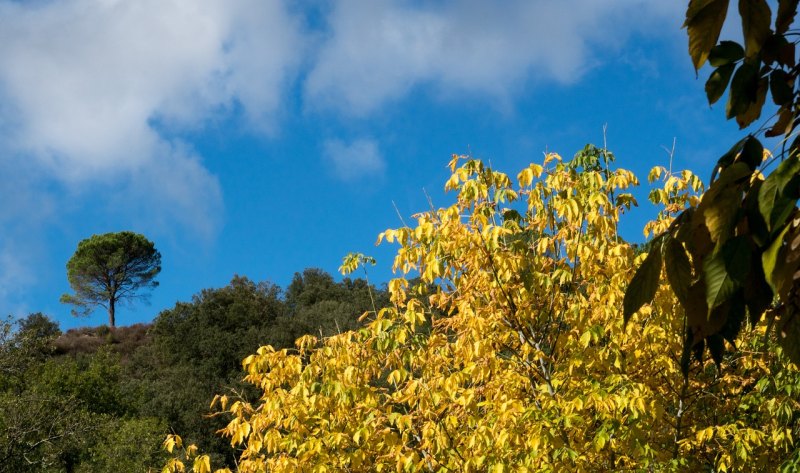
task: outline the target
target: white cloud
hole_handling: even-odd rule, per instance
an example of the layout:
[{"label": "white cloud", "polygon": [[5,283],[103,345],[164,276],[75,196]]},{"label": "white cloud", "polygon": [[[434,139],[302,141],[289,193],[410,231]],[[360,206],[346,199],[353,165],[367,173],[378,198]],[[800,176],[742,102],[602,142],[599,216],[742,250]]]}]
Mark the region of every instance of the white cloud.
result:
[{"label": "white cloud", "polygon": [[[107,220],[134,220],[137,228],[180,227],[193,235],[212,236],[222,220],[223,194],[218,178],[204,165],[202,156],[179,138],[187,132],[200,132],[220,120],[239,120],[252,131],[270,133],[280,127],[287,96],[300,86],[304,103],[310,109],[331,107],[353,115],[374,114],[390,101],[401,99],[416,87],[427,87],[438,97],[473,99],[476,94],[504,104],[528,85],[575,82],[587,70],[621,46],[635,32],[673,31],[685,43],[679,30],[684,3],[652,0],[442,0],[437,2],[348,0],[327,3],[314,0],[299,5],[287,0],[0,0],[0,200],[0,223],[7,232],[0,239],[0,310],[36,277],[28,269],[46,244],[42,233],[68,226],[66,219],[80,214],[81,205],[90,201],[107,204]],[[350,181],[382,175],[387,165],[376,142],[368,138],[347,142],[333,140],[323,143],[324,158],[338,177]],[[314,11],[307,22],[301,18],[309,4]],[[304,24],[326,24],[312,32]]]},{"label": "white cloud", "polygon": [[385,168],[384,160],[375,141],[367,139],[358,139],[348,144],[339,140],[329,140],[324,143],[324,156],[332,165],[336,176],[345,181],[352,181],[368,177],[381,176]]},{"label": "white cloud", "polygon": [[287,10],[287,2],[252,0],[39,0],[28,2],[0,0],[0,200],[0,224],[6,231],[0,239],[0,311],[19,311],[27,290],[47,279],[58,265],[46,261],[49,234],[72,233],[70,220],[83,215],[82,207],[88,208],[97,226],[121,221],[158,235],[186,235],[207,240],[218,232],[222,218],[223,197],[218,178],[204,166],[202,157],[178,137],[185,131],[195,132],[220,119],[234,119],[253,130],[270,133],[277,126],[286,89],[291,86],[303,59],[306,43],[299,19]]},{"label": "white cloud", "polygon": [[400,1],[345,0],[337,3],[329,19],[330,39],[323,44],[305,85],[309,106],[334,107],[352,115],[363,115],[373,112],[388,101],[399,99],[416,86],[430,84],[442,96],[461,96],[462,92],[483,94],[501,102],[506,101],[529,81],[568,83],[578,80],[585,71],[600,61],[594,56],[618,48],[636,30],[646,30],[650,35],[659,30],[678,35],[683,5],[679,2],[668,2],[641,0],[510,0],[493,2],[474,0],[427,3]]},{"label": "white cloud", "polygon": [[[202,128],[206,122],[240,106],[252,128],[270,129],[280,108],[282,94],[298,68],[304,42],[297,20],[289,14],[282,2],[263,2],[256,0],[213,0],[188,2],[176,0],[65,0],[23,3],[0,1],[0,137],[5,159],[33,159],[61,181],[80,185],[92,180],[137,176],[143,190],[161,192],[166,204],[184,205],[195,200],[191,195],[177,195],[176,188],[192,193],[194,185],[155,187],[149,184],[167,167],[177,179],[197,179],[216,188],[210,195],[216,199],[219,195],[216,179],[201,166],[199,157],[173,151],[181,146],[170,131]],[[205,205],[206,199],[195,199],[199,206]]]}]

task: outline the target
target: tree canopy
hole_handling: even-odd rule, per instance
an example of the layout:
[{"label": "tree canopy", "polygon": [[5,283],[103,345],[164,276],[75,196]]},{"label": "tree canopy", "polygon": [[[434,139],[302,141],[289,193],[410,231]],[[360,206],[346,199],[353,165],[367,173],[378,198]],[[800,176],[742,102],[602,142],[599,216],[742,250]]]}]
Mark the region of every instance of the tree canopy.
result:
[{"label": "tree canopy", "polygon": [[[771,337],[765,337],[766,323],[756,323],[739,344],[744,353],[694,367],[692,377],[683,377],[681,323],[682,308],[667,282],[656,277],[653,299],[636,312],[627,325],[622,317],[625,289],[634,270],[650,257],[617,236],[619,217],[636,202],[629,190],[639,182],[631,172],[613,167],[613,153],[589,145],[568,161],[553,153],[521,170],[515,179],[476,160],[455,157],[446,188],[456,192],[454,205],[417,214],[414,226],[385,230],[378,240],[399,245],[393,266],[401,275],[388,284],[390,303],[365,313],[367,326],[327,337],[303,336],[290,348],[263,346],[243,360],[247,382],[260,391],[258,399],[221,392],[214,404],[230,420],[222,432],[239,456],[236,468],[239,472],[350,471],[761,471],[778,468],[789,471],[800,466],[800,453],[792,443],[800,435],[799,371],[787,363]],[[650,198],[663,209],[647,229],[656,235],[669,226],[675,213],[698,206],[704,185],[695,174],[655,168],[650,179],[659,183]],[[211,472],[212,458],[173,434],[164,444],[175,455],[167,465],[167,471]],[[351,272],[361,259],[348,256],[342,268]]]},{"label": "tree canopy", "polygon": [[139,290],[155,288],[158,284],[155,278],[161,270],[161,256],[152,242],[142,235],[127,231],[92,236],[80,242],[76,251],[67,264],[67,277],[74,294],[63,294],[61,301],[75,306],[74,314],[87,313],[99,306],[106,308],[109,316],[109,327],[115,327],[115,316],[117,304],[123,301],[147,297]]}]

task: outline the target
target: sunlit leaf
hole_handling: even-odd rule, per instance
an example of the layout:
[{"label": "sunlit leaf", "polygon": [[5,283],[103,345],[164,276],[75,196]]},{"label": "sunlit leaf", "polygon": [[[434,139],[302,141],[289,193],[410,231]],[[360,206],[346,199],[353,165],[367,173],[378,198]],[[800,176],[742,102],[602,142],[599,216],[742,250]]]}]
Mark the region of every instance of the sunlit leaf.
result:
[{"label": "sunlit leaf", "polygon": [[759,209],[770,231],[774,230],[782,225],[794,207],[797,201],[796,187],[800,170],[800,156],[793,154],[782,162],[765,180],[759,191]]},{"label": "sunlit leaf", "polygon": [[196,457],[193,463],[193,467],[194,473],[211,473],[210,457],[207,455],[201,455]]}]

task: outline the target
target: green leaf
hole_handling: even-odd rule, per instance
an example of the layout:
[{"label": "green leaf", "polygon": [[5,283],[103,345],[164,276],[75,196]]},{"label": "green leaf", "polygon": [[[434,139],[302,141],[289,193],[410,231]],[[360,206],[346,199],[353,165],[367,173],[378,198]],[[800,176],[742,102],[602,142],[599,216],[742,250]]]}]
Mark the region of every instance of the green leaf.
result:
[{"label": "green leaf", "polygon": [[503,211],[503,218],[504,222],[507,221],[514,221],[519,223],[522,219],[522,217],[519,212],[513,209],[507,209]]},{"label": "green leaf", "polygon": [[759,210],[764,219],[770,232],[781,226],[795,205],[797,196],[785,191],[790,190],[794,187],[789,185],[800,172],[800,158],[797,154],[793,154],[782,162],[765,180],[760,189],[758,197],[759,203]]},{"label": "green leaf", "polygon": [[739,115],[747,111],[751,103],[755,102],[758,86],[758,69],[754,65],[747,63],[743,63],[738,68],[733,76],[731,83],[728,101],[726,109],[726,117],[729,119]]},{"label": "green leaf", "polygon": [[731,63],[719,67],[713,71],[705,85],[705,90],[709,104],[714,104],[720,99],[728,85],[732,74],[735,68],[735,64]]},{"label": "green leaf", "polygon": [[722,41],[710,50],[708,61],[714,67],[719,67],[731,64],[740,60],[744,57],[744,50],[741,45],[733,41]]},{"label": "green leaf", "polygon": [[780,281],[776,280],[776,267],[779,261],[779,256],[782,252],[785,234],[789,231],[790,227],[788,224],[778,235],[772,243],[762,255],[762,261],[765,278],[775,294],[779,293],[780,287]]},{"label": "green leaf", "polygon": [[691,329],[695,341],[701,340],[710,335],[720,332],[726,323],[727,319],[727,315],[731,306],[730,301],[726,302],[715,308],[709,310],[706,298],[706,284],[704,278],[702,278],[691,285],[689,291],[689,307],[685,309],[687,328]]},{"label": "green leaf", "polygon": [[674,235],[676,239],[688,245],[693,235],[692,226],[692,222],[696,208],[690,207],[680,213],[673,222],[676,228]]},{"label": "green leaf", "polygon": [[703,362],[703,356],[705,348],[705,339],[701,339],[695,343],[692,349],[695,360],[702,364]]},{"label": "green leaf", "polygon": [[747,164],[752,171],[758,168],[762,162],[763,158],[763,147],[759,140],[749,134],[744,144],[738,160]]},{"label": "green leaf", "polygon": [[661,249],[657,246],[661,243],[658,239],[654,240],[652,249],[642,264],[637,270],[626,291],[623,302],[623,319],[626,324],[632,315],[636,312],[646,303],[650,303],[654,298],[658,287],[662,263]]},{"label": "green leaf", "polygon": [[676,239],[672,238],[668,238],[664,245],[664,265],[666,270],[667,278],[673,291],[681,304],[685,307],[688,303],[688,292],[692,277],[691,265],[686,251],[681,243]]},{"label": "green leaf", "polygon": [[764,43],[770,36],[772,32],[770,28],[771,16],[771,11],[765,0],[739,0],[739,12],[741,17],[745,48],[745,57],[752,58],[758,56]]},{"label": "green leaf", "polygon": [[770,75],[770,91],[772,95],[773,101],[776,105],[783,105],[791,103],[794,97],[793,87],[789,85],[791,80],[793,85],[793,81],[786,72],[780,69],[774,69]]},{"label": "green leaf", "polygon": [[789,68],[794,68],[796,64],[796,55],[795,57],[796,46],[793,42],[789,42],[785,37],[781,37],[783,40],[780,45],[777,54],[777,60],[781,65],[791,67]]},{"label": "green leaf", "polygon": [[729,299],[738,289],[738,285],[731,274],[728,271],[727,267],[729,263],[727,259],[731,256],[722,251],[716,251],[703,262],[703,275],[706,285],[706,299],[709,313],[715,308],[719,306]]},{"label": "green leaf", "polygon": [[696,70],[699,70],[708,58],[710,51],[716,44],[727,13],[729,0],[691,0],[688,6],[684,25],[687,29],[689,40],[689,52]]},{"label": "green leaf", "polygon": [[762,256],[762,261],[764,265],[765,277],[770,286],[783,303],[795,307],[794,303],[790,299],[790,292],[800,276],[797,271],[800,267],[800,217],[795,216],[792,222],[786,225],[784,229],[772,244]]},{"label": "green leaf", "polygon": [[732,238],[725,242],[722,248],[722,255],[725,262],[725,269],[732,279],[740,286],[744,283],[750,270],[751,248],[749,238],[741,235]]},{"label": "green leaf", "polygon": [[759,193],[764,181],[760,180],[755,180],[751,185],[746,194],[744,204],[745,213],[747,221],[747,226],[750,236],[759,247],[763,247],[767,245],[770,235],[765,222],[758,208],[759,202]]},{"label": "green leaf", "polygon": [[703,218],[712,240],[718,243],[725,240],[731,232],[735,223],[742,198],[743,183],[752,173],[748,165],[742,162],[737,162],[722,171],[718,180],[714,182],[703,196],[697,210]]},{"label": "green leaf", "polygon": [[778,0],[778,10],[775,23],[775,29],[777,34],[784,34],[792,24],[796,15],[799,0]]}]

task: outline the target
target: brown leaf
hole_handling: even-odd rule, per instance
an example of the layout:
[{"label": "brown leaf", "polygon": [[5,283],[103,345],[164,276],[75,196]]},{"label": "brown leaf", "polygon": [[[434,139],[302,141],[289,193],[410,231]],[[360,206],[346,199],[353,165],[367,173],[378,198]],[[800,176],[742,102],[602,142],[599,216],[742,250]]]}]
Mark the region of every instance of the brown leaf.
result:
[{"label": "brown leaf", "polygon": [[780,110],[779,117],[777,121],[765,134],[766,137],[773,137],[790,134],[793,128],[792,126],[793,122],[793,113],[789,107],[782,107]]}]

